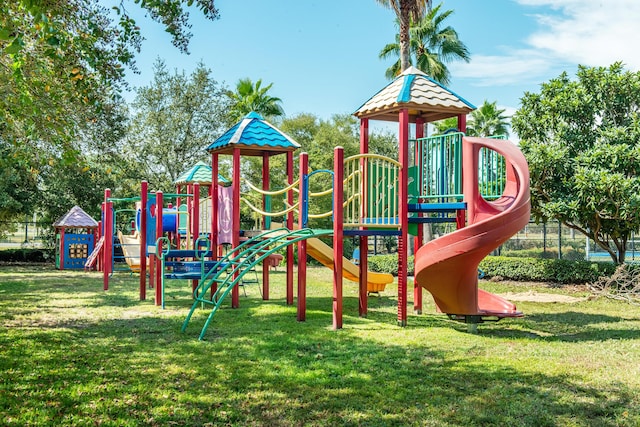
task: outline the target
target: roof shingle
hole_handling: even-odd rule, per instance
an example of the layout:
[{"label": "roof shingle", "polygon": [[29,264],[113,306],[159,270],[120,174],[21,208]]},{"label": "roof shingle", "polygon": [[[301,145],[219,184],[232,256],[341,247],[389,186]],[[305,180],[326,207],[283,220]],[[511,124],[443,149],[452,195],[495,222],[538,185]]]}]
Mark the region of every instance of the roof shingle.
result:
[{"label": "roof shingle", "polygon": [[80,228],[97,228],[99,224],[82,209],[76,205],[54,223],[53,226],[57,228],[71,228],[75,227]]},{"label": "roof shingle", "polygon": [[231,128],[210,145],[206,150],[212,153],[231,154],[234,148],[240,148],[241,154],[246,155],[261,155],[264,153],[276,154],[288,151],[294,151],[301,146],[290,137],[262,118],[258,113],[252,112]]},{"label": "roof shingle", "polygon": [[468,113],[477,108],[464,99],[427,76],[427,75],[414,67],[410,67],[361,106],[353,115],[362,118],[371,118],[379,120],[398,121],[398,112],[402,109],[407,108],[411,116],[421,118],[429,122]]}]

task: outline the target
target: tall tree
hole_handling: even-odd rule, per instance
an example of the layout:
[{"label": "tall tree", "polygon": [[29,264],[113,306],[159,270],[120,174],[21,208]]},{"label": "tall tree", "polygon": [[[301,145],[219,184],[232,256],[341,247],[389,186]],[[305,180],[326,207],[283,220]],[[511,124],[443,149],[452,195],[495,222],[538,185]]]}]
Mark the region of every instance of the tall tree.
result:
[{"label": "tall tree", "polygon": [[[416,21],[411,22],[409,33],[410,38],[409,51],[410,55],[409,60],[411,64],[415,64],[416,67],[430,76],[435,80],[445,85],[450,83],[450,73],[446,64],[456,60],[461,60],[468,62],[470,58],[468,48],[459,38],[457,32],[450,26],[443,27],[445,21],[454,11],[447,10],[440,13],[443,4],[440,4],[428,12],[425,16]],[[392,79],[404,70],[401,66],[399,35],[395,37],[397,42],[386,45],[380,52],[380,58],[385,59],[392,57],[397,59],[386,71],[387,78]]]},{"label": "tall tree", "polygon": [[231,101],[231,106],[229,114],[231,121],[235,122],[240,120],[252,111],[258,113],[268,120],[278,119],[284,115],[284,111],[281,105],[282,99],[272,96],[268,92],[272,89],[273,82],[263,87],[262,84],[262,79],[258,79],[255,83],[249,78],[243,78],[237,82],[235,91],[226,91]]},{"label": "tall tree", "polygon": [[458,122],[457,117],[450,117],[452,118],[443,119],[432,123],[434,127],[435,134],[443,134],[447,132],[458,131]]},{"label": "tall tree", "polygon": [[173,183],[180,174],[200,160],[207,159],[206,147],[225,130],[227,124],[225,112],[228,108],[228,101],[224,90],[213,78],[210,70],[200,63],[190,76],[178,72],[170,73],[161,59],[154,64],[154,79],[150,85],[137,90],[137,95],[132,105],[133,113],[132,123],[128,136],[130,143],[129,152],[142,163],[140,173],[142,178],[146,178],[153,188],[165,190],[173,189]]},{"label": "tall tree", "polygon": [[400,54],[400,73],[406,69],[411,65],[410,54],[410,37],[409,32],[411,20],[416,22],[422,18],[431,5],[431,0],[375,0],[380,4],[394,11],[399,23],[399,33],[398,38]]},{"label": "tall tree", "polygon": [[484,137],[500,135],[508,136],[509,118],[504,114],[505,110],[497,108],[497,101],[491,102],[491,103],[485,100],[482,105],[471,113],[471,117],[468,123],[467,130],[467,135],[474,136]]},{"label": "tall tree", "polygon": [[[17,0],[0,3],[0,48],[3,54],[0,58],[0,106],[3,137],[10,142],[25,144],[47,143],[66,150],[75,139],[76,132],[86,121],[102,113],[105,101],[117,96],[124,86],[125,69],[134,66],[135,53],[139,50],[142,37],[141,31],[121,1],[83,0]],[[192,0],[149,0],[135,3],[146,9],[153,20],[163,23],[167,31],[172,34],[174,44],[183,51],[187,50],[188,41],[191,35],[188,31],[188,13],[182,4],[192,4]],[[207,19],[215,19],[219,16],[213,0],[195,0]],[[111,2],[116,13],[106,7]]]},{"label": "tall tree", "polygon": [[[46,169],[50,158],[58,159],[54,164],[76,164],[82,149],[78,144],[92,124],[112,112],[112,105],[122,103],[119,95],[125,86],[125,70],[134,68],[135,53],[139,51],[143,34],[125,7],[126,1],[113,0],[14,0],[0,2],[0,142],[3,151],[8,151],[7,163],[16,171],[27,171],[33,177],[21,181],[27,185],[22,189],[29,192],[31,183],[40,180],[38,173]],[[151,18],[163,24],[178,48],[185,52],[190,35],[186,7],[194,2],[190,0],[135,0],[134,3],[148,11]],[[206,18],[217,19],[218,11],[214,6],[214,0],[194,0]],[[11,212],[0,206],[0,216]],[[7,180],[1,180],[0,186],[9,185]]]},{"label": "tall tree", "polygon": [[529,163],[531,182],[532,212],[537,220],[555,219],[587,236],[608,252],[615,263],[625,262],[626,245],[631,234],[640,230],[640,111],[640,72],[625,71],[621,63],[616,63],[607,68],[601,67],[591,68],[580,66],[577,73],[577,80],[571,80],[566,73],[541,85],[540,93],[526,93],[521,100],[522,106],[513,117],[512,126],[521,139],[520,145]]}]

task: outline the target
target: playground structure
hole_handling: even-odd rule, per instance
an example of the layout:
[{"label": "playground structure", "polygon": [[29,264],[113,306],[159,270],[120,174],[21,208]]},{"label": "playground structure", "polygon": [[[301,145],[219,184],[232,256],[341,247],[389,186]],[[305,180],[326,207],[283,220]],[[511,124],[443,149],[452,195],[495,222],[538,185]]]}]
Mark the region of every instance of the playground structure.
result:
[{"label": "playground structure", "polygon": [[[239,286],[246,274],[263,264],[262,298],[269,300],[268,258],[279,251],[286,252],[286,304],[294,304],[293,247],[297,247],[298,262],[297,293],[297,320],[304,321],[306,317],[306,259],[309,254],[333,270],[333,328],[342,328],[343,278],[357,281],[359,288],[359,316],[367,316],[367,298],[372,286],[378,291],[393,280],[392,276],[370,273],[367,268],[368,240],[370,236],[398,236],[398,325],[406,326],[408,285],[407,270],[409,234],[414,235],[415,258],[414,311],[422,313],[422,288],[431,292],[439,310],[453,319],[468,323],[473,328],[485,321],[522,316],[513,303],[478,289],[477,265],[489,253],[527,224],[529,217],[528,169],[524,157],[515,145],[505,140],[467,137],[461,132],[424,138],[425,123],[457,116],[459,129],[466,129],[465,117],[474,107],[412,66],[360,107],[354,114],[360,119],[360,154],[345,159],[342,147],[335,147],[333,170],[309,171],[307,153],[299,154],[298,178],[294,176],[293,153],[300,145],[255,113],[251,113],[206,148],[211,155],[211,177],[218,177],[220,155],[231,155],[231,186],[223,187],[213,178],[208,194],[219,194],[208,199],[205,223],[211,224],[206,233],[201,233],[199,220],[191,220],[191,241],[188,255],[197,266],[192,271],[194,303],[182,327],[185,331],[195,310],[202,306],[212,309],[199,335],[202,339],[214,315],[229,294],[232,308],[239,307]],[[155,220],[155,228],[141,223],[141,230],[155,229],[140,246],[149,256],[150,284],[156,287],[156,305],[161,303],[165,270],[173,261],[187,254],[179,252],[182,238],[163,235],[163,192],[157,192],[147,210]],[[399,125],[399,155],[397,161],[369,152],[368,131],[370,119],[396,121]],[[257,186],[240,177],[241,156],[253,156],[262,158],[262,186]],[[286,154],[286,171],[281,189],[271,191],[270,156]],[[240,205],[242,201],[261,218],[260,229],[244,233],[240,228]],[[457,230],[424,244],[424,225],[431,223],[455,223]],[[352,264],[342,255],[344,237],[357,238],[360,255],[358,265]],[[192,198],[187,210],[191,218],[200,219],[199,187],[195,183],[190,194],[176,194],[171,197]],[[309,181],[319,176],[332,185],[319,193],[310,192]],[[331,211],[317,213],[314,209],[318,197],[332,197]],[[309,228],[310,220],[332,217],[333,229]],[[263,207],[241,195],[241,187],[259,194]],[[144,183],[140,199],[141,211],[150,203]],[[282,211],[272,212],[273,199],[281,195]],[[140,266],[142,300],[146,265],[143,261]],[[223,257],[219,246],[228,239],[231,247]],[[105,230],[114,229],[108,214],[105,218]],[[317,239],[332,237],[332,248]],[[272,223],[272,217],[284,218],[282,224]],[[105,197],[105,212],[109,212],[109,198]],[[415,138],[409,139],[411,123]]]},{"label": "playground structure", "polygon": [[82,209],[76,205],[54,223],[53,225],[56,230],[55,264],[57,269],[82,269],[89,256],[93,251],[99,224]]},{"label": "playground structure", "polygon": [[[529,217],[528,169],[524,157],[513,143],[498,139],[465,137],[461,132],[424,139],[424,126],[427,122],[457,116],[459,129],[466,129],[465,118],[475,107],[432,80],[415,68],[410,68],[363,105],[355,114],[360,120],[360,154],[345,159],[341,146],[335,149],[333,171],[309,171],[306,152],[299,155],[299,178],[293,178],[293,151],[297,146],[286,135],[274,138],[275,129],[253,112],[207,148],[212,155],[212,168],[216,172],[220,153],[233,156],[232,202],[237,213],[240,203],[240,155],[263,156],[263,187],[250,186],[263,194],[263,211],[251,205],[253,210],[264,215],[263,232],[245,242],[239,241],[239,216],[233,219],[233,249],[202,278],[193,306],[183,325],[185,331],[195,310],[201,305],[212,307],[200,334],[201,340],[214,315],[227,295],[231,294],[231,307],[238,307],[238,285],[248,270],[275,251],[287,250],[287,304],[293,304],[293,244],[297,245],[298,257],[297,320],[305,320],[306,300],[306,255],[314,255],[334,271],[333,328],[342,328],[342,297],[343,277],[359,282],[359,315],[366,316],[368,287],[373,275],[367,271],[367,256],[360,256],[359,264],[345,269],[346,260],[343,256],[343,240],[346,235],[359,239],[360,254],[368,254],[368,236],[393,235],[398,237],[398,325],[405,326],[407,321],[407,265],[409,232],[414,235],[415,256],[414,311],[422,313],[422,288],[431,293],[439,309],[453,319],[466,322],[473,328],[485,321],[522,316],[513,303],[478,289],[478,264],[489,253],[527,224]],[[368,153],[368,128],[370,119],[393,120],[399,122],[399,159],[395,160]],[[286,153],[287,183],[281,191],[269,191],[269,156]],[[424,244],[424,223],[455,222],[457,231]],[[327,194],[333,195],[332,211],[313,215],[309,214],[313,196]],[[332,187],[315,195],[309,192],[309,178],[322,172],[331,175]],[[266,211],[270,196],[286,193],[285,210],[274,214]],[[333,216],[333,230],[308,229],[308,222],[314,217]],[[316,238],[327,236],[333,237],[333,252],[317,251]],[[270,215],[286,215],[284,227],[270,230]],[[415,139],[409,139],[410,122],[415,124]],[[217,216],[217,208],[214,204],[211,215]],[[214,297],[203,297],[210,289]],[[295,211],[298,216],[296,225],[293,216]],[[293,202],[296,189],[298,200]]]},{"label": "playground structure", "polygon": [[[217,174],[215,190],[218,196],[213,198],[212,168],[200,162],[176,179],[176,194],[166,194],[161,191],[149,192],[147,181],[142,181],[140,196],[125,198],[112,197],[110,189],[105,190],[99,244],[85,264],[85,268],[97,267],[103,274],[103,288],[108,291],[110,278],[116,269],[138,273],[140,278],[140,300],[146,300],[146,289],[155,289],[155,304],[164,306],[165,281],[169,279],[190,280],[194,291],[206,270],[222,252],[221,244],[231,244],[231,219],[234,215],[231,211],[229,181]],[[265,261],[263,279],[268,287],[269,266],[277,265],[282,256],[271,253]],[[209,247],[212,228],[219,240],[214,252],[201,247]],[[214,219],[209,212],[214,199],[219,210],[215,225],[210,222]]]}]

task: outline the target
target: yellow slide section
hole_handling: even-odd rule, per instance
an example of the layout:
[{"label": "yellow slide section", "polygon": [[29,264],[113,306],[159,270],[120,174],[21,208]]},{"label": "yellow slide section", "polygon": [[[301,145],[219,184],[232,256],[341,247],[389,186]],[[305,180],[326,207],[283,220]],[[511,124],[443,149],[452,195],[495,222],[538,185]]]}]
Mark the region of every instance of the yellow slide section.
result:
[{"label": "yellow slide section", "polygon": [[[311,238],[307,240],[307,253],[328,268],[333,269],[333,249],[317,238]],[[383,291],[388,283],[392,283],[394,279],[391,274],[373,272],[369,271],[367,274],[367,292],[378,292]],[[343,257],[343,277],[351,281],[359,283],[359,267]]]},{"label": "yellow slide section", "polygon": [[121,231],[118,231],[118,238],[121,244],[122,251],[126,261],[132,271],[136,272],[140,272],[140,242],[139,237],[137,233],[131,236],[127,235],[123,235]]}]

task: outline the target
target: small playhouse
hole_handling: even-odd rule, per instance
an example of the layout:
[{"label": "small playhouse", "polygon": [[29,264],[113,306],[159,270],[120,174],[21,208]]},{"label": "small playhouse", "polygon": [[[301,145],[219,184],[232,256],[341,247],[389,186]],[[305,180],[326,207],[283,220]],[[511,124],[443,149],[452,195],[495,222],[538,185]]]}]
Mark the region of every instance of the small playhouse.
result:
[{"label": "small playhouse", "polygon": [[95,241],[95,235],[100,225],[81,208],[76,205],[53,224],[56,231],[56,258],[55,256],[56,268],[61,270],[66,269],[83,269],[86,261],[94,249]]}]

